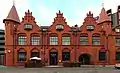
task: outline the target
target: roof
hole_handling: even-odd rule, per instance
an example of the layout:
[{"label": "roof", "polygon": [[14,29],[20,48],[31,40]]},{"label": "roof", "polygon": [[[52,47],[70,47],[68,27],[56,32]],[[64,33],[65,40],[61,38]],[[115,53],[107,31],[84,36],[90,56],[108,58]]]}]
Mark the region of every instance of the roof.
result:
[{"label": "roof", "polygon": [[111,20],[107,14],[104,7],[103,7],[99,16],[98,23],[101,23],[107,21],[111,21]]},{"label": "roof", "polygon": [[4,22],[6,20],[10,20],[20,23],[20,20],[15,6],[13,5],[7,17],[5,17],[7,18],[2,21]]}]

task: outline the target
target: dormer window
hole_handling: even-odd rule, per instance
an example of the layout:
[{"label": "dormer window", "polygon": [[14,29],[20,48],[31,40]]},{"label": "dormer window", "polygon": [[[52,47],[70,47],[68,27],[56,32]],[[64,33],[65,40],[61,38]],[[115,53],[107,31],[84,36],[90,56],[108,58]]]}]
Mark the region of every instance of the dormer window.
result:
[{"label": "dormer window", "polygon": [[32,24],[24,24],[24,29],[27,30],[32,30],[33,26],[32,28]]},{"label": "dormer window", "polygon": [[56,30],[63,30],[64,28],[65,27],[61,24],[57,24],[56,26]]},{"label": "dormer window", "polygon": [[115,31],[116,32],[120,32],[120,28],[116,28]]},{"label": "dormer window", "polygon": [[94,30],[94,25],[87,25],[86,28],[88,30]]}]

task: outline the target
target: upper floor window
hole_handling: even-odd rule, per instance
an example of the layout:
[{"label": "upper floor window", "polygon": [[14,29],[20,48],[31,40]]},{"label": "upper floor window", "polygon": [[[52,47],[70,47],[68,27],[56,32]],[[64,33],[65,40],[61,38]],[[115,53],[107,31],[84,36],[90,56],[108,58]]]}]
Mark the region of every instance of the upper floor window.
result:
[{"label": "upper floor window", "polygon": [[29,30],[33,29],[32,28],[32,24],[24,24],[24,29]]},{"label": "upper floor window", "polygon": [[70,45],[70,37],[68,36],[63,36],[62,39],[62,45]]},{"label": "upper floor window", "polygon": [[80,36],[80,45],[88,45],[88,36]]},{"label": "upper floor window", "polygon": [[26,40],[27,37],[23,35],[19,35],[18,38],[18,45],[26,45],[27,43],[27,38]]},{"label": "upper floor window", "polygon": [[63,30],[64,28],[65,27],[61,24],[57,24],[56,26],[56,30]]},{"label": "upper floor window", "polygon": [[58,37],[56,36],[51,36],[50,39],[50,45],[58,45]]},{"label": "upper floor window", "polygon": [[86,28],[88,30],[94,30],[94,25],[87,25]]},{"label": "upper floor window", "polygon": [[39,45],[40,43],[40,37],[38,36],[31,36],[31,45]]},{"label": "upper floor window", "polygon": [[116,46],[120,46],[120,38],[116,38]]},{"label": "upper floor window", "polygon": [[98,36],[93,36],[92,39],[92,44],[95,45],[100,45],[100,37]]}]

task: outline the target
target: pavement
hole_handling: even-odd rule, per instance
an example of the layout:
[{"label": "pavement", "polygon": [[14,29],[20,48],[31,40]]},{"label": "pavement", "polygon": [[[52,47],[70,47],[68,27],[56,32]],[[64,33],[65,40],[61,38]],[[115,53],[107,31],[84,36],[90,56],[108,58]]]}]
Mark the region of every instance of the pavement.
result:
[{"label": "pavement", "polygon": [[31,68],[17,67],[4,67],[0,68],[0,73],[120,73],[120,70],[116,69],[113,67],[112,66],[102,67],[96,66],[98,67],[87,67],[89,66],[83,67],[71,67],[73,68],[67,67],[69,68],[61,67],[55,67],[54,65],[54,68],[52,67],[36,68]]}]

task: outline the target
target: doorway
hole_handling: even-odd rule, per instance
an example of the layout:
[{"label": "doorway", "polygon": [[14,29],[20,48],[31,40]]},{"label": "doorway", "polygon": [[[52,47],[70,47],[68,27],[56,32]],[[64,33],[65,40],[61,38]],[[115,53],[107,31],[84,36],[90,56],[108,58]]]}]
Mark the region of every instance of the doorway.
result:
[{"label": "doorway", "polygon": [[90,55],[88,54],[83,54],[79,56],[79,62],[83,65],[90,65]]},{"label": "doorway", "polygon": [[57,65],[58,61],[58,53],[56,52],[50,52],[49,57],[50,55],[50,65]]}]

